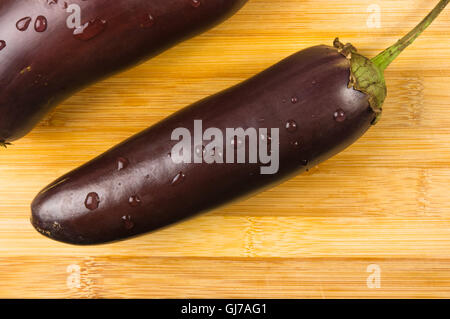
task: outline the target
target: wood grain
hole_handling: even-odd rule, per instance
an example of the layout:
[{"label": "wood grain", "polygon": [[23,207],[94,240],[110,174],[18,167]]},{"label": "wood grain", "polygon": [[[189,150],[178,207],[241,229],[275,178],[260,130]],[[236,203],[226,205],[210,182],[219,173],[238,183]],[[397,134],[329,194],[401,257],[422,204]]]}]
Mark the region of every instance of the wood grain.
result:
[{"label": "wood grain", "polygon": [[[322,43],[330,44],[336,36],[357,46],[364,55],[373,56],[392,43],[416,24],[436,2],[427,0],[250,0],[245,8],[228,21],[203,35],[179,45],[145,64],[93,86],[72,97],[47,116],[33,132],[7,150],[0,150],[0,297],[102,297],[196,297],[333,298],[360,297],[450,297],[450,209],[449,196],[450,174],[450,14],[448,9],[386,72],[389,93],[382,120],[354,145],[339,155],[307,173],[254,197],[151,234],[120,243],[91,247],[74,247],[51,241],[37,234],[29,223],[29,203],[41,188],[62,174],[78,166],[126,138],[190,103],[244,80],[299,49]],[[367,8],[375,3],[381,8],[381,28],[369,28]],[[369,288],[367,266],[377,264],[381,272],[380,288]]]}]

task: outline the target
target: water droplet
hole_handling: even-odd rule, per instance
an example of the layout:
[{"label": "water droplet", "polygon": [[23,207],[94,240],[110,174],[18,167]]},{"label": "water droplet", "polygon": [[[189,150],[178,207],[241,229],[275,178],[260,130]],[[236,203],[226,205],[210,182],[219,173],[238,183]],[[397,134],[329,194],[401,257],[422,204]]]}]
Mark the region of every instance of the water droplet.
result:
[{"label": "water droplet", "polygon": [[197,145],[195,148],[195,155],[200,158],[202,158],[205,153],[205,146],[203,145]]},{"label": "water droplet", "polygon": [[82,26],[79,27],[74,30],[73,34],[75,38],[79,40],[86,41],[90,40],[100,34],[106,29],[107,23],[105,20],[102,20],[97,18],[86,23]]},{"label": "water droplet", "polygon": [[286,126],[286,130],[291,133],[296,132],[298,128],[297,123],[293,120],[289,120],[288,122],[287,120]]},{"label": "water droplet", "polygon": [[291,142],[291,145],[295,148],[300,148],[301,147],[301,143],[298,141],[295,141]]},{"label": "water droplet", "polygon": [[267,136],[263,133],[260,134],[260,139],[261,141],[265,141],[267,137],[265,137]]},{"label": "water droplet", "polygon": [[47,21],[46,17],[42,16],[38,16],[36,19],[34,27],[36,32],[45,32],[47,29]]},{"label": "water droplet", "polygon": [[218,162],[223,161],[224,154],[223,154],[222,150],[218,149],[215,149],[214,152],[214,156]]},{"label": "water droplet", "polygon": [[308,160],[301,160],[301,164],[304,166],[307,166],[308,164]]},{"label": "water droplet", "polygon": [[265,135],[267,134],[262,133],[260,136],[260,140],[262,141],[266,141],[268,148],[272,147],[271,146],[272,140],[272,138],[270,134]]},{"label": "water droplet", "polygon": [[237,136],[235,136],[235,137],[231,139],[230,144],[233,145],[235,150],[242,148],[242,147],[244,144],[243,140]]},{"label": "water droplet", "polygon": [[267,134],[263,133],[260,134],[260,140],[262,141],[266,141],[266,139],[269,143],[271,140],[271,136]]},{"label": "water droplet", "polygon": [[4,49],[6,46],[6,42],[4,40],[0,40],[0,51]]},{"label": "water droplet", "polygon": [[25,17],[17,21],[16,26],[16,28],[20,31],[26,31],[28,29],[29,25],[30,24],[32,20],[31,17]]},{"label": "water droplet", "polygon": [[191,0],[191,5],[196,8],[200,6],[201,4],[201,0]]},{"label": "water droplet", "polygon": [[141,204],[141,200],[139,196],[137,195],[132,195],[134,196],[130,196],[128,201],[130,205],[130,206],[135,207],[140,206]]},{"label": "water droplet", "polygon": [[186,177],[184,173],[181,172],[177,174],[172,181],[171,185],[176,186],[184,182],[184,181]]},{"label": "water droplet", "polygon": [[92,192],[88,194],[85,200],[85,207],[90,210],[95,210],[99,207],[100,199],[98,194],[94,192]]},{"label": "water droplet", "polygon": [[135,226],[134,222],[132,221],[132,217],[129,215],[124,215],[126,216],[122,216],[122,221],[125,228],[125,229],[130,230]]},{"label": "water droplet", "polygon": [[121,157],[119,159],[118,157],[117,164],[117,170],[120,171],[128,167],[129,163],[128,159]]},{"label": "water droplet", "polygon": [[342,122],[346,120],[346,115],[344,110],[340,109],[339,109],[335,111],[333,115],[334,119],[338,122]]},{"label": "water droplet", "polygon": [[140,20],[140,27],[146,29],[146,28],[150,28],[154,25],[155,21],[154,17],[150,14],[146,14],[142,16]]},{"label": "water droplet", "polygon": [[209,157],[214,159],[217,163],[222,163],[223,161],[223,151],[217,148],[214,148],[209,150]]},{"label": "water droplet", "polygon": [[291,98],[291,103],[294,104],[298,103],[299,100],[297,96],[295,96]]},{"label": "water droplet", "polygon": [[267,154],[270,155],[272,154],[271,146],[272,142],[272,138],[270,134],[261,133],[260,136],[260,142],[265,142],[267,145]]}]

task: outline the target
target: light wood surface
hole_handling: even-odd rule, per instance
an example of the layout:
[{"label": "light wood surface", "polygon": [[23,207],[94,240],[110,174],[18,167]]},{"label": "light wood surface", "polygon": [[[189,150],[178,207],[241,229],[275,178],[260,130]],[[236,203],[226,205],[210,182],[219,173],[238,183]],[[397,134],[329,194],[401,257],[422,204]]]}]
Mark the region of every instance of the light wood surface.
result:
[{"label": "light wood surface", "polygon": [[[245,8],[228,21],[203,35],[179,45],[145,64],[91,87],[72,97],[47,116],[33,132],[6,150],[0,150],[0,297],[257,297],[292,298],[399,297],[450,297],[450,13],[450,7],[386,72],[389,93],[382,120],[351,148],[307,173],[259,195],[154,233],[120,243],[91,247],[74,247],[52,241],[39,235],[29,223],[30,203],[40,189],[62,174],[78,166],[126,138],[190,103],[244,80],[300,49],[317,44],[331,44],[335,36],[352,43],[366,56],[373,56],[398,39],[424,17],[438,0],[250,0]],[[381,28],[370,27],[368,7],[374,4],[381,8]],[[380,286],[367,284],[368,277],[373,274],[369,265],[380,271]]]}]

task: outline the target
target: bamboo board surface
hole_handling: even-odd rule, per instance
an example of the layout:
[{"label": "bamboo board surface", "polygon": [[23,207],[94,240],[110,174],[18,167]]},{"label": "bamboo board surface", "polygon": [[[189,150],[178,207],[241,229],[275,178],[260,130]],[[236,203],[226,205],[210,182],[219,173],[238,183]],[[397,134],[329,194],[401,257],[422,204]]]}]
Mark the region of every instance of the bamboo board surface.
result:
[{"label": "bamboo board surface", "polygon": [[[39,190],[59,176],[89,160],[117,143],[190,103],[242,81],[300,49],[317,44],[331,44],[335,36],[352,43],[366,56],[373,56],[395,41],[421,20],[438,0],[249,0],[248,4],[231,19],[207,33],[181,44],[144,64],[84,90],[66,101],[44,119],[34,131],[7,150],[0,150],[0,298],[27,297],[145,297],[197,297],[330,298],[363,297],[450,297],[450,37],[450,8],[385,72],[389,93],[382,120],[352,147],[307,173],[259,195],[154,233],[123,242],[93,247],[74,247],[52,241],[39,235],[29,223],[30,203]],[[380,26],[376,27],[369,11],[380,8]]]}]

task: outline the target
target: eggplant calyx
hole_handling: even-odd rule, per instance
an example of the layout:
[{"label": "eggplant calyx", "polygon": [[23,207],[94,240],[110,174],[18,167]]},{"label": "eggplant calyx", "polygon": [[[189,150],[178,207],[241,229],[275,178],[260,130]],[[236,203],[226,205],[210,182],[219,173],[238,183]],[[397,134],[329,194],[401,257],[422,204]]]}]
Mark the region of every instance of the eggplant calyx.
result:
[{"label": "eggplant calyx", "polygon": [[6,147],[12,145],[11,143],[3,141],[4,140],[0,140],[0,148],[2,147],[4,148],[8,148]]},{"label": "eggplant calyx", "polygon": [[368,101],[371,108],[376,115],[376,117],[372,124],[376,124],[380,118],[382,113],[382,107],[387,94],[387,90],[383,72],[380,68],[369,59],[357,53],[357,51],[355,47],[349,43],[345,44],[341,43],[337,37],[334,42],[334,47],[344,56],[350,61],[350,76],[348,86],[349,88],[353,88],[364,93],[368,96]]}]

